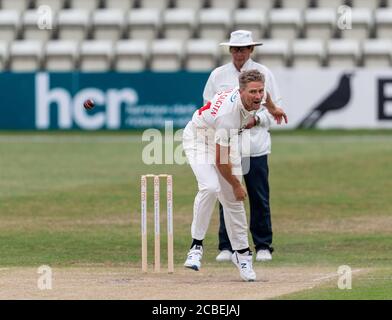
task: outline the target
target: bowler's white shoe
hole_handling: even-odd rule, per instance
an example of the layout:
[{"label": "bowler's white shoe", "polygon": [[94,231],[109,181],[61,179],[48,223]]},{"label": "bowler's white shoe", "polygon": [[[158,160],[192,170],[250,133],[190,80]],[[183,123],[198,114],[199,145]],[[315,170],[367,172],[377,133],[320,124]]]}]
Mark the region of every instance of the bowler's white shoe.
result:
[{"label": "bowler's white shoe", "polygon": [[216,261],[221,262],[227,262],[231,261],[232,253],[230,250],[223,250],[217,255],[216,260]]},{"label": "bowler's white shoe", "polygon": [[269,250],[267,249],[262,249],[258,251],[257,250],[256,261],[261,262],[269,261],[272,260],[272,256]]},{"label": "bowler's white shoe", "polygon": [[188,253],[187,258],[184,264],[185,267],[198,271],[200,269],[201,265],[201,261],[203,253],[203,249],[202,246],[198,245],[194,245],[190,250]]},{"label": "bowler's white shoe", "polygon": [[252,264],[252,254],[250,251],[244,252],[246,253],[241,254],[236,251],[236,252],[233,253],[231,258],[233,263],[236,265],[240,272],[240,274],[241,278],[245,281],[255,281],[256,279],[256,274],[253,269]]}]

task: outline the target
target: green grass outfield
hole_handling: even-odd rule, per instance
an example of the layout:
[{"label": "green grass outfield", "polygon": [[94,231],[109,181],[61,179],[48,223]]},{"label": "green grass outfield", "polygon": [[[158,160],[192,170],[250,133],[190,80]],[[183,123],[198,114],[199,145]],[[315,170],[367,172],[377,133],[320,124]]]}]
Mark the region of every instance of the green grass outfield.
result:
[{"label": "green grass outfield", "polygon": [[[174,175],[174,207],[175,263],[179,266],[183,263],[190,241],[190,229],[193,201],[198,185],[188,165],[143,165],[141,154],[148,142],[141,142],[141,133],[99,133],[77,132],[22,133],[0,132],[0,267],[49,265],[54,266],[69,266],[98,263],[140,266],[140,175],[148,173],[169,173]],[[348,265],[353,269],[368,269],[368,273],[353,278],[353,290],[337,290],[336,282],[281,298],[289,299],[392,299],[392,293],[392,131],[276,131],[272,133],[273,151],[269,159],[272,217],[275,253],[268,267],[281,266],[333,266]],[[205,263],[216,265],[214,259],[217,252],[217,210],[205,241]],[[149,222],[150,261],[152,261],[152,218]],[[162,218],[162,238],[166,234]]]}]

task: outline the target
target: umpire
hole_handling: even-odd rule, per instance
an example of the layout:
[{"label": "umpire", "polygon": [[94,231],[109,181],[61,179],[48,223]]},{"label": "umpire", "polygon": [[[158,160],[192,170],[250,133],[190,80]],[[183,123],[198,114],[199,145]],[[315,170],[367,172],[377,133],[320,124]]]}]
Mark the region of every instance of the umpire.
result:
[{"label": "umpire", "polygon": [[[271,151],[271,142],[268,128],[257,125],[257,115],[255,121],[256,125],[250,129],[250,165],[248,173],[244,175],[250,203],[250,230],[257,254],[256,261],[268,261],[272,259],[272,254],[273,250],[272,243],[272,230],[269,200],[268,163],[267,159],[268,155]],[[204,89],[203,98],[205,102],[211,99],[215,93],[238,86],[238,77],[241,71],[256,69],[263,73],[265,77],[266,90],[270,95],[273,102],[277,105],[281,105],[281,97],[274,77],[271,71],[265,66],[255,62],[250,57],[255,47],[263,44],[260,42],[254,42],[250,31],[242,30],[238,30],[231,33],[229,42],[224,42],[219,45],[228,46],[232,57],[232,61],[213,70],[210,75]],[[232,249],[227,233],[223,216],[223,208],[221,204],[219,206],[220,216],[219,239],[219,247],[220,253],[215,259],[220,262],[227,261],[231,261]]]}]

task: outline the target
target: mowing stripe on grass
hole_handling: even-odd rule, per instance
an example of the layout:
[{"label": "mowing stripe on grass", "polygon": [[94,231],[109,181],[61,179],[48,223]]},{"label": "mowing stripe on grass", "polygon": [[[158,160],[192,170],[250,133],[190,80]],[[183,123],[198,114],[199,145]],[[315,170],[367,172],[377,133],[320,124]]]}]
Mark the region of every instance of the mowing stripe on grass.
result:
[{"label": "mowing stripe on grass", "polygon": [[[100,143],[125,143],[142,142],[142,135],[135,135],[131,133],[129,135],[117,134],[101,135],[93,136],[89,134],[85,135],[71,135],[55,133],[44,134],[42,135],[34,133],[30,135],[0,135],[0,143],[56,143],[54,144],[63,143],[89,143],[93,142]],[[289,136],[282,136],[280,135],[274,136],[272,132],[272,135],[274,142],[305,143],[316,143],[320,142],[333,143],[374,142],[391,142],[391,135],[350,135],[336,136],[332,135],[320,136],[306,136],[293,134]]]}]

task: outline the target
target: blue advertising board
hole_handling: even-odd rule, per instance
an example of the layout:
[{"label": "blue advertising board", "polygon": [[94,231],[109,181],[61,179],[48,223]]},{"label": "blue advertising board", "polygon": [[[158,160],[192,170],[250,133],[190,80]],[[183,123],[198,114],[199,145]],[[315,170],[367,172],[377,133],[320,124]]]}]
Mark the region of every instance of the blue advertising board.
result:
[{"label": "blue advertising board", "polygon": [[[163,128],[168,121],[173,128],[183,128],[191,118],[194,111],[203,105],[202,95],[209,73],[178,72],[162,73],[146,71],[138,73],[83,73],[79,72],[59,73],[16,73],[6,72],[0,73],[0,130],[103,130]],[[310,128],[333,129],[341,128],[348,129],[392,129],[392,71],[388,69],[383,70],[360,68],[347,70],[338,68],[310,69],[287,68],[273,70],[279,88],[281,98],[278,103],[287,112],[289,123],[282,125],[272,124],[270,128],[277,129]],[[88,98],[95,100],[96,107],[91,110],[84,110],[83,103]]]},{"label": "blue advertising board", "polygon": [[[67,130],[72,129],[95,130],[139,129],[152,128],[164,128],[165,121],[172,121],[175,128],[183,128],[191,118],[194,111],[202,105],[202,94],[205,83],[208,77],[208,73],[191,73],[187,72],[165,73],[142,72],[138,73],[119,73],[115,72],[101,73],[82,73],[78,72],[62,73],[12,73],[6,72],[0,74],[0,129],[36,129],[40,130],[55,129]],[[85,110],[82,103],[88,98],[93,99],[96,106],[93,110]]]}]

